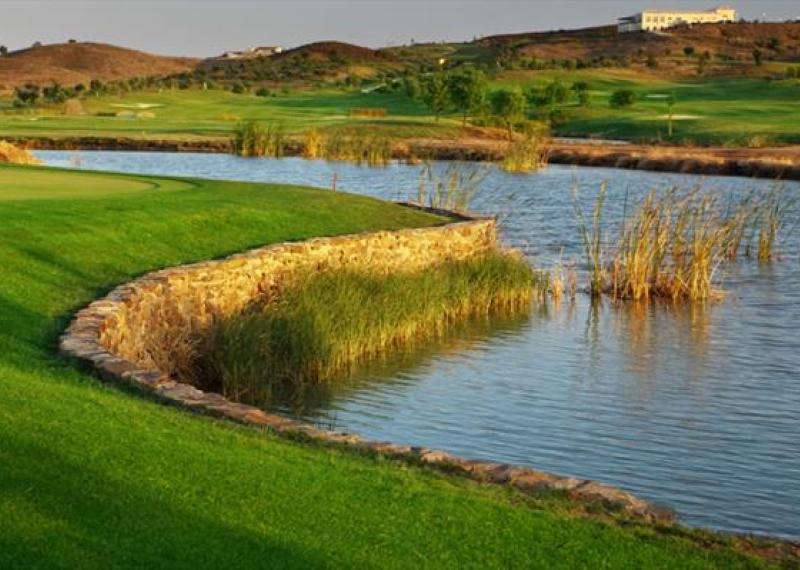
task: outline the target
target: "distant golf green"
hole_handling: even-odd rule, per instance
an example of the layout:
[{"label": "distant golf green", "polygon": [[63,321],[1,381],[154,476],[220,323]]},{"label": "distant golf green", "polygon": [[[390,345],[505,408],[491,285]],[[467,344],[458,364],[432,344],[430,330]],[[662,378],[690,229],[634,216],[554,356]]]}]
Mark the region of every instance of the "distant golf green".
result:
[{"label": "distant golf green", "polygon": [[419,568],[758,568],[766,565],[726,547],[703,548],[678,535],[576,517],[557,498],[524,498],[511,492],[355,454],[281,440],[264,432],[170,408],[101,382],[56,355],[56,341],[72,313],[117,284],[156,268],[216,257],[265,243],[327,235],[441,223],[441,218],[364,197],[302,187],[73,172],[35,167],[0,166],[0,439],[0,568],[309,568],[326,567]]}]

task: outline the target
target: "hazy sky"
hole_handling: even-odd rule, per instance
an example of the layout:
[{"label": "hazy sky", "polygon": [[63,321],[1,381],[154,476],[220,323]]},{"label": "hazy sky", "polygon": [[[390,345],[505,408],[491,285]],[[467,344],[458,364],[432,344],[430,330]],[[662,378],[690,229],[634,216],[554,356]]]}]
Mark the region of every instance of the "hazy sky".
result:
[{"label": "hazy sky", "polygon": [[[5,0],[0,0],[0,42],[15,50],[39,40],[45,43],[62,42],[70,38],[106,42],[164,54],[206,56],[254,45],[279,45],[290,47],[320,39],[335,39],[376,47],[419,41],[460,40],[497,33],[580,27],[614,22],[616,18],[648,7],[663,8],[705,9],[717,4],[714,0],[351,0]],[[731,0],[730,4],[747,18],[783,19],[800,17],[800,0]]]}]

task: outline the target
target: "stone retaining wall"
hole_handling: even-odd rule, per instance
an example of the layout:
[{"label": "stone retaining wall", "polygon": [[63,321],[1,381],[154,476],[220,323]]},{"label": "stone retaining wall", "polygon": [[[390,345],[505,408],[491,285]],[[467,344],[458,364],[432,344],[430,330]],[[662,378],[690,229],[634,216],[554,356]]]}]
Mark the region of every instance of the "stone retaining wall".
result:
[{"label": "stone retaining wall", "polygon": [[202,391],[190,383],[192,351],[200,351],[215,319],[238,313],[252,303],[263,303],[296,271],[365,266],[380,267],[388,271],[400,269],[420,269],[447,260],[462,259],[496,247],[497,239],[495,221],[465,219],[442,226],[317,239],[268,246],[214,261],[204,262],[154,272],[114,289],[110,294],[80,311],[59,342],[62,354],[90,363],[103,379],[136,387],[168,403],[247,424],[265,427],[281,435],[313,440],[329,445],[340,445],[431,466],[487,482],[510,485],[524,492],[561,491],[576,499],[601,502],[648,520],[669,520],[672,515],[624,491],[592,481],[554,475],[523,467],[462,459],[437,450],[368,440],[356,435],[318,429],[312,425],[265,412],[258,408],[228,400],[220,394]]}]

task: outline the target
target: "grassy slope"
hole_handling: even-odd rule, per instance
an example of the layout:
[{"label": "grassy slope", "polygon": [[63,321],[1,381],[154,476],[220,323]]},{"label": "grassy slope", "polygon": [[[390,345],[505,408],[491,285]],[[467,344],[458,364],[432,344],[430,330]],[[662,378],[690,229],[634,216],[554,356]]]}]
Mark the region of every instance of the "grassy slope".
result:
[{"label": "grassy slope", "polygon": [[[221,255],[262,243],[310,236],[431,223],[433,218],[368,199],[291,187],[105,175],[110,196],[75,200],[72,195],[98,180],[94,175],[53,171],[48,186],[38,168],[0,166],[0,187],[8,199],[0,203],[0,477],[0,567],[290,567],[345,566],[404,567],[439,566],[731,568],[755,564],[725,551],[705,552],[681,540],[567,518],[556,511],[514,506],[505,492],[349,454],[290,443],[256,431],[171,409],[105,385],[54,356],[55,340],[73,311],[116,284],[153,268]],[[121,194],[112,192],[147,179],[160,189]],[[38,191],[24,181],[32,174],[41,179]],[[47,185],[51,200],[33,199]]]}]

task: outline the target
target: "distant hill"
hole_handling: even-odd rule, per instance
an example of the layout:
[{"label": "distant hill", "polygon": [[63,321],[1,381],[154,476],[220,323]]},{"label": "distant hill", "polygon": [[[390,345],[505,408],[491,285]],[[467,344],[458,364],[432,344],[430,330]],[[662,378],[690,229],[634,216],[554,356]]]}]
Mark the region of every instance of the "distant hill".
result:
[{"label": "distant hill", "polygon": [[761,49],[765,56],[783,60],[800,58],[800,23],[734,23],[730,24],[706,24],[675,28],[657,33],[618,33],[615,26],[607,26],[575,30],[491,36],[477,40],[476,44],[489,48],[512,48],[520,55],[535,56],[541,58],[557,58],[633,56],[650,51],[655,55],[661,54],[665,48],[679,50],[691,45],[697,53],[705,51],[730,57],[750,57],[753,49]]},{"label": "distant hill", "polygon": [[643,65],[648,58],[655,60],[661,73],[678,74],[696,74],[697,59],[686,58],[684,48],[690,48],[695,56],[708,52],[711,57],[706,70],[721,74],[753,71],[735,63],[751,63],[754,49],[760,51],[764,61],[800,61],[800,23],[733,23],[729,24],[704,24],[655,32],[619,33],[613,25],[571,30],[506,34],[485,37],[470,42],[454,43],[422,44],[389,48],[381,51],[405,62],[430,63],[443,57],[454,63],[462,62],[491,63],[498,61],[523,63],[531,60],[548,61],[582,60],[586,62],[624,58],[634,65]]},{"label": "distant hill", "polygon": [[391,54],[382,51],[343,42],[331,41],[320,41],[293,48],[274,55],[232,59],[222,58],[211,58],[204,60],[199,67],[210,79],[224,83],[243,81],[254,83],[265,82],[298,81],[304,82],[336,79],[351,74],[362,76],[370,76],[381,68],[390,67],[399,63]]},{"label": "distant hill", "polygon": [[382,51],[343,42],[333,41],[321,41],[308,44],[282,52],[273,58],[278,61],[300,57],[320,61],[346,61],[354,63],[361,63],[393,60],[392,56]]},{"label": "distant hill", "polygon": [[106,44],[89,42],[74,42],[76,43],[52,44],[11,52],[0,58],[0,91],[29,83],[46,85],[55,81],[69,87],[79,83],[88,84],[93,78],[105,81],[145,76],[173,74],[193,70],[200,60],[192,58],[161,56]]}]

